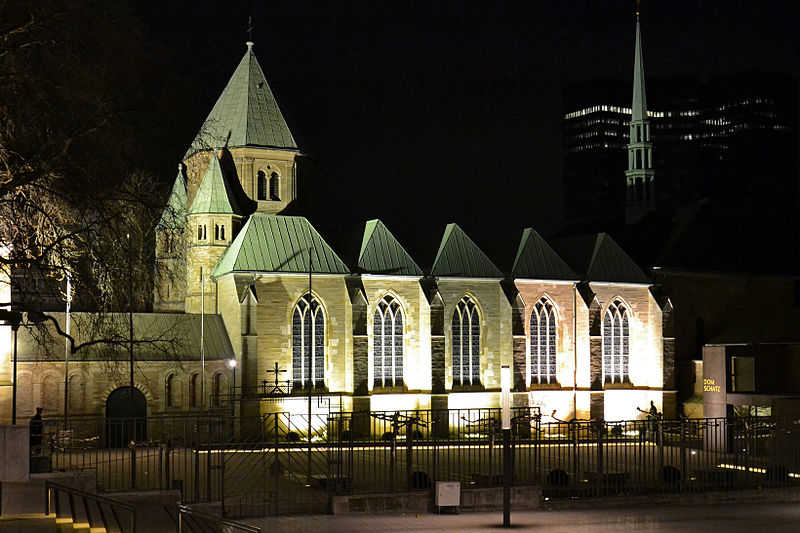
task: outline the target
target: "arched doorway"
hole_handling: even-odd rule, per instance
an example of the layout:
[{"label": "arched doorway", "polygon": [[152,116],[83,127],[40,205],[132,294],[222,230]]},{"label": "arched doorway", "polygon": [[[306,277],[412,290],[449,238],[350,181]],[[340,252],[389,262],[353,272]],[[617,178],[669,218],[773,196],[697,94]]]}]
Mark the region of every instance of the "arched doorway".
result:
[{"label": "arched doorway", "polygon": [[111,392],[108,397],[106,403],[105,441],[107,447],[116,448],[128,446],[131,441],[147,441],[147,404],[145,395],[139,390],[134,387],[131,399],[131,387],[127,386],[118,388]]}]

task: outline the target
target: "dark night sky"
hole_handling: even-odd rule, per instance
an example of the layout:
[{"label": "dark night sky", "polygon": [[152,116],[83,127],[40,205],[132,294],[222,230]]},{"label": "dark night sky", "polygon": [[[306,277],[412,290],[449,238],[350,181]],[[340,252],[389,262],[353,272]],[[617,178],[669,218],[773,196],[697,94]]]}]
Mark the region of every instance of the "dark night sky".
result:
[{"label": "dark night sky", "polygon": [[[136,4],[148,38],[146,56],[171,76],[158,90],[180,90],[183,97],[170,97],[154,127],[169,133],[158,154],[172,154],[172,160],[152,162],[169,177],[244,53],[248,12],[253,14],[255,53],[302,148],[316,159],[313,223],[336,243],[370,218],[380,217],[425,269],[430,266],[445,224],[456,220],[503,270],[510,267],[523,227],[533,226],[545,235],[558,229],[561,217],[561,87],[597,77],[632,78],[635,2],[626,0],[524,2],[300,2],[216,1],[170,2],[147,0]],[[754,67],[800,74],[800,2],[644,0],[641,14],[646,75],[717,75]]]}]

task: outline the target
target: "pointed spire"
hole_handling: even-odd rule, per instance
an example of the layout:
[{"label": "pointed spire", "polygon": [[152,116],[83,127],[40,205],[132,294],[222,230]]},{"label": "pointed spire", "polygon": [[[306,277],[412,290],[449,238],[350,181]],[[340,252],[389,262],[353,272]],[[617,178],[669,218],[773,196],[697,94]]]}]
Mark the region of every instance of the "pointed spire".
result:
[{"label": "pointed spire", "polygon": [[183,165],[178,163],[178,173],[173,185],[168,201],[158,224],[158,228],[164,230],[183,229],[186,221],[187,192],[186,187],[186,178]]},{"label": "pointed spire", "polygon": [[185,156],[187,158],[199,151],[222,147],[237,147],[250,146],[297,150],[298,148],[253,51],[253,42],[248,40],[246,52],[190,147]]},{"label": "pointed spire", "polygon": [[204,214],[213,213],[238,214],[239,210],[234,195],[229,186],[223,174],[219,159],[215,150],[213,156],[203,179],[200,185],[189,210],[189,214]]},{"label": "pointed spire", "polygon": [[635,48],[634,72],[633,91],[632,114],[631,122],[643,120],[647,117],[647,108],[645,86],[645,80],[642,53],[641,37],[638,6],[637,1],[637,10]]}]

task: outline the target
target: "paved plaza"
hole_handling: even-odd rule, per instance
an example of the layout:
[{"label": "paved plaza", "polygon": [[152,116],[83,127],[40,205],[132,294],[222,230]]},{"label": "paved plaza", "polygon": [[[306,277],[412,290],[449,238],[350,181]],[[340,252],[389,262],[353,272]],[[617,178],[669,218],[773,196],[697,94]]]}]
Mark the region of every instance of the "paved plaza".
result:
[{"label": "paved plaza", "polygon": [[[602,510],[569,510],[521,512],[512,513],[513,531],[538,531],[550,533],[572,532],[576,531],[606,533],[625,531],[650,532],[707,533],[752,533],[764,531],[775,533],[800,531],[800,505],[791,503],[760,504],[751,504],[643,506]],[[393,515],[349,515],[345,516],[311,515],[246,520],[245,522],[261,527],[264,533],[327,533],[454,532],[463,533],[497,531],[502,529],[502,513],[492,513]],[[0,518],[0,532],[5,533],[27,533],[56,531],[55,525],[18,519]],[[139,529],[141,533],[173,533],[176,528],[165,521],[163,530],[150,523]]]}]

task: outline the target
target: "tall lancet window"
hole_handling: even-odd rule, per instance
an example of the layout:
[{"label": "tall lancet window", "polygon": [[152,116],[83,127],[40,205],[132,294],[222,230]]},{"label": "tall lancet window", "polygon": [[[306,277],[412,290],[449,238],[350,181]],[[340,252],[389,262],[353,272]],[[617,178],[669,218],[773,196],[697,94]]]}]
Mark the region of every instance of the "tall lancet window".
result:
[{"label": "tall lancet window", "polygon": [[403,382],[403,365],[404,361],[403,352],[404,343],[403,334],[403,314],[398,302],[388,295],[380,301],[374,314],[373,331],[374,350],[373,354],[374,386],[401,386]]},{"label": "tall lancet window", "polygon": [[297,303],[293,313],[292,326],[293,378],[295,388],[306,388],[310,383],[312,387],[324,388],[325,323],[324,312],[318,301],[313,297],[307,294]]},{"label": "tall lancet window", "polygon": [[280,201],[280,179],[279,175],[275,172],[273,172],[270,177],[269,182],[269,199],[273,201]]},{"label": "tall lancet window", "polygon": [[268,184],[266,174],[262,171],[258,171],[257,176],[257,200],[266,200],[268,192]]},{"label": "tall lancet window", "polygon": [[630,340],[629,312],[624,304],[616,298],[605,312],[603,323],[603,362],[602,366],[604,383],[624,383],[629,382],[629,362]]},{"label": "tall lancet window", "polygon": [[530,355],[530,377],[532,383],[556,383],[556,328],[557,324],[554,306],[548,299],[542,298],[536,304],[531,314],[530,321],[529,351]]},{"label": "tall lancet window", "polygon": [[480,320],[476,304],[469,296],[465,296],[457,304],[452,317],[452,356],[453,384],[458,386],[469,385],[480,385]]}]

